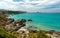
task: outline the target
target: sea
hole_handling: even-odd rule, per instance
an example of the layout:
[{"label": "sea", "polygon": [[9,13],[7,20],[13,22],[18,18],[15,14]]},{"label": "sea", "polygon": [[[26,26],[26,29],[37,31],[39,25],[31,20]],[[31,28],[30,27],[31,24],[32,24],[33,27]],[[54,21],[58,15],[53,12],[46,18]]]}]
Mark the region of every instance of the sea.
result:
[{"label": "sea", "polygon": [[26,22],[26,26],[31,26],[38,27],[35,29],[42,30],[47,30],[45,31],[54,30],[60,32],[60,13],[26,13],[22,14],[12,14],[7,17],[12,18],[16,20],[26,19],[27,20],[31,19],[33,21],[31,22]]}]

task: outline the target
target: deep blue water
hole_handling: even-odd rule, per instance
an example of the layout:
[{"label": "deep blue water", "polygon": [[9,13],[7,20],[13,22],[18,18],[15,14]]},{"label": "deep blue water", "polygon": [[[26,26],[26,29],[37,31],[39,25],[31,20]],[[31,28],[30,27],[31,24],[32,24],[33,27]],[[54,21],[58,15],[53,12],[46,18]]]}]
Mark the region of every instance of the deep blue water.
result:
[{"label": "deep blue water", "polygon": [[60,14],[58,13],[53,14],[55,13],[34,13],[32,14],[14,14],[9,16],[10,18],[14,18],[16,20],[20,19],[18,20],[23,19],[27,19],[25,20],[32,19],[34,21],[32,22],[28,22],[26,23],[28,27],[29,26],[34,26],[38,28],[39,29],[44,30],[48,30],[46,31],[51,30],[60,31]]}]

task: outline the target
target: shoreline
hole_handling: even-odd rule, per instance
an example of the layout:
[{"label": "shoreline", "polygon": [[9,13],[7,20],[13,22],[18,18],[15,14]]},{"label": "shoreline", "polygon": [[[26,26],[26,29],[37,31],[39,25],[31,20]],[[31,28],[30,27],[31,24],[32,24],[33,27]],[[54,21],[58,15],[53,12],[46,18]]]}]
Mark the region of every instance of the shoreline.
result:
[{"label": "shoreline", "polygon": [[[29,20],[24,19],[22,20],[26,20],[24,21],[28,22],[26,21],[31,22],[34,20],[28,19]],[[60,32],[60,31],[53,30],[56,32]],[[44,30],[47,31],[53,31],[51,30]],[[13,22],[19,21],[19,20],[17,20]],[[20,21],[21,20],[23,19],[20,19]],[[31,26],[34,27],[35,27],[35,26]],[[40,30],[42,29],[37,29]],[[37,28],[38,27],[36,27],[36,28]]]},{"label": "shoreline", "polygon": [[[47,34],[47,37],[50,36],[53,38],[52,36],[56,37],[55,34],[57,35],[57,37],[60,37],[59,35],[60,34],[60,32],[56,32],[56,31],[52,30],[51,31],[39,30],[38,31],[35,29],[36,28],[35,26],[29,26],[29,27],[26,27],[26,23],[28,21],[28,22],[32,22],[33,20],[32,19],[26,20],[26,19],[17,20],[16,21],[14,19],[11,18],[5,18],[4,16],[0,21],[2,21],[3,20],[3,22],[2,23],[0,22],[1,25],[1,28],[5,29],[5,31],[7,31],[9,33],[17,32],[20,35],[20,34],[23,35],[26,34],[26,36],[29,35],[29,33],[32,33],[36,35],[37,34],[40,35],[39,33],[41,32],[43,35],[41,35],[42,36],[44,37],[43,35],[46,35]],[[24,37],[24,36],[21,36]],[[51,35],[53,35],[51,36]],[[2,16],[1,16],[2,17]],[[29,36],[28,36],[29,37]]]},{"label": "shoreline", "polygon": [[[24,19],[27,20],[27,21],[30,20],[30,22],[35,22],[32,19]],[[50,29],[50,30],[45,30],[45,31],[49,31],[54,29]],[[55,30],[56,32],[60,32],[60,31],[57,30]],[[8,17],[8,18],[11,18],[11,17]],[[42,29],[43,31],[44,29]],[[14,20],[17,21],[17,20]],[[33,25],[34,26],[33,24],[31,26]],[[35,23],[35,24],[37,24]],[[13,15],[12,15],[13,16]],[[12,18],[13,19],[13,18]],[[19,19],[18,20],[19,20]],[[20,19],[21,20],[21,19]],[[32,21],[31,20],[32,20]],[[40,24],[40,23],[39,23]],[[44,25],[43,25],[44,26]]]}]

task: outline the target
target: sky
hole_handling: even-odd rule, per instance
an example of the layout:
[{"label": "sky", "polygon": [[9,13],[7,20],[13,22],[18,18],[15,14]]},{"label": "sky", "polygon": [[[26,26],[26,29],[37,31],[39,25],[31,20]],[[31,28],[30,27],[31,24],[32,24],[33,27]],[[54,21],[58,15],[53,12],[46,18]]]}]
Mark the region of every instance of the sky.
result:
[{"label": "sky", "polygon": [[0,0],[0,9],[13,10],[17,11],[21,11],[34,12],[49,12],[47,13],[51,12],[49,13],[55,13],[56,11],[56,13],[60,12],[60,0]]}]

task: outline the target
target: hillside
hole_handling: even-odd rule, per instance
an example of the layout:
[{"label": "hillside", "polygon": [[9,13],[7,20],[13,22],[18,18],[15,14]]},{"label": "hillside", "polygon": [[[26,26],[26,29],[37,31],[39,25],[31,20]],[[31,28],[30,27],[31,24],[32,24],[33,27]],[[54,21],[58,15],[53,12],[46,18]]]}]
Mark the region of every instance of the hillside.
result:
[{"label": "hillside", "polygon": [[16,11],[8,10],[0,9],[0,14],[18,14],[27,13],[23,11]]}]

